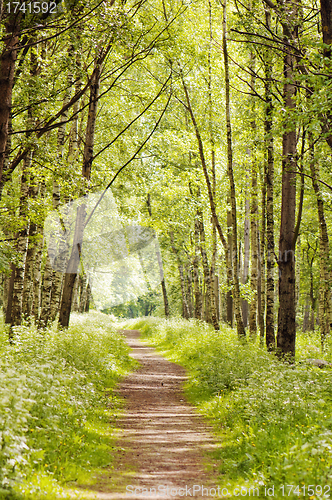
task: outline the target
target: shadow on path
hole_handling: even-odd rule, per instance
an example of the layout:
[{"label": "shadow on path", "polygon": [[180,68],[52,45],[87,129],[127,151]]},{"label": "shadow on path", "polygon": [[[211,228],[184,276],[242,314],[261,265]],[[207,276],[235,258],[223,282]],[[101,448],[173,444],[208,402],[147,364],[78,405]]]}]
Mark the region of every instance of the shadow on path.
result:
[{"label": "shadow on path", "polygon": [[117,420],[117,425],[120,430],[117,445],[123,450],[118,452],[114,468],[100,478],[94,486],[89,488],[92,498],[103,500],[144,499],[189,498],[193,496],[197,499],[212,497],[207,491],[197,490],[203,486],[208,489],[216,487],[217,474],[212,469],[213,463],[207,473],[207,466],[204,462],[204,451],[211,450],[217,446],[216,442],[204,421],[184,399],[183,386],[186,379],[185,370],[180,366],[165,359],[156,353],[155,349],[145,346],[139,339],[140,332],[133,330],[122,331],[133,351],[131,355],[140,362],[141,367],[124,379],[119,388],[118,393],[125,402],[125,413]]}]

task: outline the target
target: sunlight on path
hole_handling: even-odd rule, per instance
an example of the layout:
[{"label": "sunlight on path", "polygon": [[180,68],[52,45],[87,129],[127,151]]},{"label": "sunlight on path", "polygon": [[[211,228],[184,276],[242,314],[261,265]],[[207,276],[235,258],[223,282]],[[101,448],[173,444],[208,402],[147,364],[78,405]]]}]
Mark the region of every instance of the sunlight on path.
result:
[{"label": "sunlight on path", "polygon": [[204,462],[204,451],[211,450],[217,446],[215,440],[200,416],[185,402],[182,387],[186,377],[183,368],[162,358],[155,350],[142,344],[139,340],[139,331],[124,331],[128,343],[133,350],[132,356],[140,362],[142,366],[124,380],[119,389],[120,396],[125,400],[126,413],[117,421],[120,429],[118,444],[122,450],[118,455],[114,468],[98,479],[98,483],[85,492],[84,497],[102,500],[188,498],[196,485],[195,499],[205,498],[196,488],[200,487],[211,488],[217,487],[216,479],[217,473],[207,472]]}]

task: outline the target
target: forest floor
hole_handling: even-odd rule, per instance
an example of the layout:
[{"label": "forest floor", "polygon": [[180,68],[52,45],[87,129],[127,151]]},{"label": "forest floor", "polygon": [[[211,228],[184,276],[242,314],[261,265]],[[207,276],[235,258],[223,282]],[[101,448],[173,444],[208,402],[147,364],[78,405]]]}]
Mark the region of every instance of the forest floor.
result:
[{"label": "forest floor", "polygon": [[106,500],[172,498],[176,500],[192,496],[197,499],[206,498],[206,491],[202,494],[202,485],[206,488],[217,488],[217,473],[213,459],[213,451],[219,446],[206,422],[185,399],[183,388],[186,378],[185,370],[180,366],[165,359],[152,348],[139,341],[140,332],[136,330],[123,330],[132,351],[132,356],[140,363],[140,367],[124,379],[118,390],[118,394],[124,401],[124,410],[116,423],[119,430],[117,444],[118,453],[113,468],[97,479],[96,483],[84,492],[91,498]]}]

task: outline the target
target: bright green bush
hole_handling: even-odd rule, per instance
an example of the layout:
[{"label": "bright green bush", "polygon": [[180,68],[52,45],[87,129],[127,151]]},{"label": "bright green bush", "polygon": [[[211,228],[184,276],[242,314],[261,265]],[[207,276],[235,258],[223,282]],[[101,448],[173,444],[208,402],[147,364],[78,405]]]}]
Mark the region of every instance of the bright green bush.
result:
[{"label": "bright green bush", "polygon": [[[0,480],[3,489],[0,496],[5,497],[12,490],[20,490],[24,498],[37,498],[42,495],[41,483],[56,484],[78,479],[81,473],[110,462],[111,448],[111,437],[97,432],[110,421],[115,400],[111,391],[118,379],[133,363],[128,354],[128,348],[121,337],[110,324],[108,318],[101,314],[93,313],[87,315],[73,315],[71,327],[66,331],[58,331],[54,328],[41,332],[31,327],[20,327],[15,330],[15,345],[9,345],[4,330],[1,335],[0,362]],[[47,491],[44,496],[51,499]]]},{"label": "bright green bush", "polygon": [[[318,334],[298,336],[298,362],[293,365],[282,363],[258,345],[239,343],[234,331],[224,326],[220,332],[215,332],[210,326],[194,320],[188,321],[181,319],[162,320],[151,318],[130,322],[130,328],[141,329],[144,339],[166,352],[167,356],[185,366],[189,372],[188,396],[213,423],[221,439],[221,447],[214,457],[220,459],[220,471],[223,482],[229,481],[234,485],[275,485],[275,498],[283,498],[280,485],[329,485],[332,479],[332,370],[328,368],[321,370],[303,362],[306,358],[323,356],[319,353],[320,340]],[[331,359],[330,347],[328,343],[324,358]],[[310,498],[321,498],[318,487],[318,493]]]}]

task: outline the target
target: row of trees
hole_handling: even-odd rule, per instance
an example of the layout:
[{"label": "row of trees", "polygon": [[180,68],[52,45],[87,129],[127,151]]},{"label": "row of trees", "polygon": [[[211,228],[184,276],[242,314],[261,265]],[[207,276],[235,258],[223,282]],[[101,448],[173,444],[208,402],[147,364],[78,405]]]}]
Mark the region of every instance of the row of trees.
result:
[{"label": "row of trees", "polygon": [[318,319],[323,345],[331,327],[331,280],[329,235],[330,186],[328,181],[331,159],[331,2],[322,0],[319,9],[315,3],[263,0],[216,2],[212,0],[141,2],[59,2],[55,12],[31,13],[19,8],[16,13],[7,7],[2,10],[2,42],[0,68],[1,103],[0,108],[0,164],[3,295],[6,322],[15,327],[33,316],[40,328],[59,317],[59,326],[68,327],[71,308],[86,309],[90,294],[87,278],[80,268],[80,247],[87,215],[84,203],[78,210],[74,242],[68,255],[67,274],[53,270],[43,237],[43,224],[48,213],[69,201],[104,188],[112,189],[123,221],[132,220],[154,228],[159,236],[165,272],[161,288],[165,316],[181,312],[184,316],[205,319],[218,331],[220,320],[236,325],[239,337],[260,335],[270,350],[276,347],[284,354],[295,354],[296,327],[315,328]]}]

